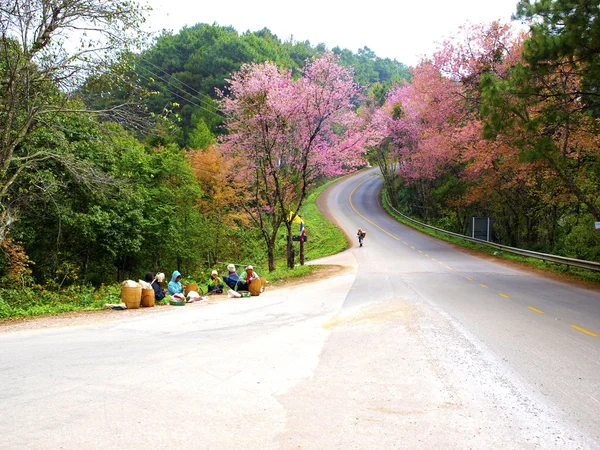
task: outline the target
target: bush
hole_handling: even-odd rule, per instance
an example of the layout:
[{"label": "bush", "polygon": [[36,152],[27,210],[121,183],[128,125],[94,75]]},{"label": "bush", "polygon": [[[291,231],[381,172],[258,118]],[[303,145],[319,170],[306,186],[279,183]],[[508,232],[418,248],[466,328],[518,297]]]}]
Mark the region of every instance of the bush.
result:
[{"label": "bush", "polygon": [[82,310],[95,310],[104,309],[104,303],[120,303],[120,285],[101,286],[98,290],[88,286],[72,286],[58,291],[47,286],[35,285],[36,286],[21,289],[9,288],[0,289],[0,319],[45,315],[51,315],[69,311]]}]

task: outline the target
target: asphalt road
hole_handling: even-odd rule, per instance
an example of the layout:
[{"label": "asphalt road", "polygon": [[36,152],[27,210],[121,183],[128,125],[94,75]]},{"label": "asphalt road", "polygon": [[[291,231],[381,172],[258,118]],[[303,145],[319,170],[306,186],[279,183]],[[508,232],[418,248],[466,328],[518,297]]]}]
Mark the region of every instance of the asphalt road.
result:
[{"label": "asphalt road", "polygon": [[334,185],[324,200],[332,216],[351,237],[359,226],[367,230],[366,244],[322,261],[349,266],[343,275],[295,288],[272,290],[254,299],[220,300],[212,304],[170,308],[164,313],[133,317],[115,311],[115,321],[88,326],[0,333],[0,448],[215,448],[338,448],[543,449],[600,448],[600,337],[600,294],[549,280],[470,255],[399,224],[384,213],[376,198],[382,182],[368,170]]}]

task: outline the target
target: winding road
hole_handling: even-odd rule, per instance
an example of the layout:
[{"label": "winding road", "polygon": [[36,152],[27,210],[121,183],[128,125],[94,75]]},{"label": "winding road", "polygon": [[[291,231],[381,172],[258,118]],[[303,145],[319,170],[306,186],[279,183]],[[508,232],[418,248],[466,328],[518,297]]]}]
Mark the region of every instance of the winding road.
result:
[{"label": "winding road", "polygon": [[273,290],[253,299],[220,299],[148,315],[127,316],[129,312],[115,312],[115,320],[73,327],[0,331],[0,449],[65,448],[254,448],[509,449],[600,449],[600,293],[551,280],[484,258],[475,256],[402,225],[385,213],[378,200],[382,182],[374,168],[344,179],[327,189],[320,202],[350,238],[358,227],[368,230],[364,247],[354,246],[346,252],[312,263],[344,265],[346,270],[334,277],[304,285]]}]

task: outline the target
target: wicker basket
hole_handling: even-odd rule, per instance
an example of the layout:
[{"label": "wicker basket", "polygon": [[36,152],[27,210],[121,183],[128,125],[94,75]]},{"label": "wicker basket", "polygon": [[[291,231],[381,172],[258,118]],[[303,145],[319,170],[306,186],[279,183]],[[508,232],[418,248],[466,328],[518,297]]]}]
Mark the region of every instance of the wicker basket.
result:
[{"label": "wicker basket", "polygon": [[142,289],[141,300],[141,306],[144,307],[153,307],[155,304],[155,294],[154,289]]},{"label": "wicker basket", "polygon": [[261,283],[260,279],[256,279],[249,282],[248,286],[248,290],[252,295],[253,296],[258,296],[260,295]]},{"label": "wicker basket", "polygon": [[185,290],[184,290],[186,298],[188,294],[191,291],[199,292],[199,288],[198,284],[190,283],[185,286]]},{"label": "wicker basket", "polygon": [[121,296],[122,302],[125,303],[128,309],[136,309],[140,307],[141,300],[142,294],[142,287],[122,287]]}]

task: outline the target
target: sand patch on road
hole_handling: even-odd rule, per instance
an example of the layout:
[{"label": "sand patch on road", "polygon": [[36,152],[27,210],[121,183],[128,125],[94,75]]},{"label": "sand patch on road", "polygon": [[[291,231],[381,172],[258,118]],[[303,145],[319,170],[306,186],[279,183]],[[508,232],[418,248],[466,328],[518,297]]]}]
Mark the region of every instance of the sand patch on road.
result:
[{"label": "sand patch on road", "polygon": [[406,326],[414,316],[414,306],[413,306],[399,299],[395,301],[373,304],[362,308],[347,315],[339,315],[334,317],[323,324],[323,328],[327,330],[331,330],[348,327],[370,327],[393,322],[402,322]]}]

